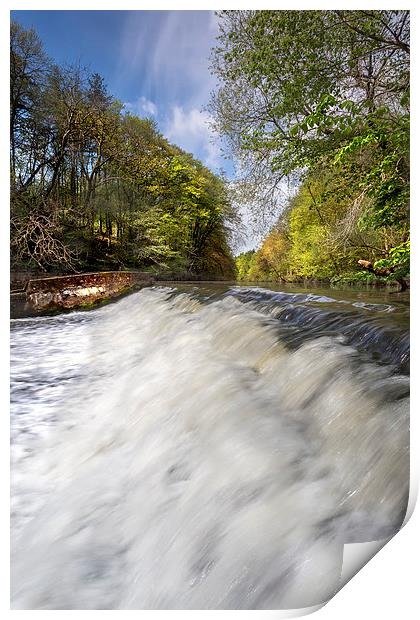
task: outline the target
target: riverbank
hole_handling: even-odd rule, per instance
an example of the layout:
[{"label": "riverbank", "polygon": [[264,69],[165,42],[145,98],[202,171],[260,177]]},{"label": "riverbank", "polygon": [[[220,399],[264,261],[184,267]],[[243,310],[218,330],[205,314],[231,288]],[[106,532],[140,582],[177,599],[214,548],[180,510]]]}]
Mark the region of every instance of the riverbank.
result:
[{"label": "riverbank", "polygon": [[267,279],[253,280],[241,279],[237,281],[243,284],[248,284],[253,286],[257,286],[264,283],[272,285],[273,284],[310,287],[331,287],[332,289],[349,288],[353,288],[358,290],[383,289],[391,290],[396,292],[410,289],[410,279],[406,277],[404,286],[396,280],[392,280],[382,277],[359,278],[355,277],[343,276],[329,279],[307,279],[283,280]]}]

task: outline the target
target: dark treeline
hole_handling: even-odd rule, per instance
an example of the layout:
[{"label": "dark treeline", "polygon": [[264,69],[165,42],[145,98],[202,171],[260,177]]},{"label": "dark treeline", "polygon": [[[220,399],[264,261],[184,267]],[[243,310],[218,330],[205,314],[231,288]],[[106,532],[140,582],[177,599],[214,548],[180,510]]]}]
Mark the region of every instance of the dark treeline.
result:
[{"label": "dark treeline", "polygon": [[299,190],[286,206],[273,229],[258,250],[241,255],[237,260],[239,278],[255,280],[293,280],[305,278],[352,282],[396,279],[404,286],[409,273],[409,69],[410,46],[408,11],[361,11],[224,11],[219,13],[220,27],[219,43],[213,54],[213,70],[222,85],[210,102],[216,128],[226,137],[231,152],[240,162],[244,174],[242,185],[244,199],[253,199],[259,211],[277,199],[282,180],[294,174]]},{"label": "dark treeline", "polygon": [[11,266],[15,269],[31,268],[67,272],[95,269],[150,268],[181,274],[204,274],[214,277],[232,277],[235,267],[228,244],[234,213],[229,201],[225,182],[184,151],[168,142],[158,131],[153,121],[125,113],[122,104],[108,93],[102,77],[77,66],[59,66],[46,56],[40,39],[33,30],[26,30],[16,23],[11,23],[10,155],[11,159]]}]

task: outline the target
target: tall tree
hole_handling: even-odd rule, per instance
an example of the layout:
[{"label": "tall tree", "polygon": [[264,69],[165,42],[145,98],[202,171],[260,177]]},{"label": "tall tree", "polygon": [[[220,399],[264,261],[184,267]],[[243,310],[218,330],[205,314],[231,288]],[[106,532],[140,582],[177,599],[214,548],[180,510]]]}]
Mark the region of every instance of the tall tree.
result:
[{"label": "tall tree", "polygon": [[[33,156],[36,148],[42,148],[38,143],[38,136],[34,135],[36,130],[34,118],[38,116],[42,92],[49,72],[49,64],[40,39],[33,29],[25,30],[18,24],[12,21],[10,35],[10,117],[11,169],[12,189],[16,188],[16,183],[23,183],[27,175],[32,175],[36,173],[36,160]],[[32,151],[32,157],[23,157],[28,148]]]},{"label": "tall tree", "polygon": [[[221,34],[213,55],[213,70],[223,85],[214,93],[210,106],[216,128],[226,137],[230,150],[238,158],[249,177],[254,178],[259,171],[263,178],[268,168],[274,188],[278,179],[293,172],[301,172],[327,158],[332,158],[342,149],[348,146],[346,153],[364,146],[366,153],[377,147],[379,154],[368,161],[366,167],[367,174],[378,164],[381,152],[388,154],[388,145],[396,150],[393,163],[398,162],[400,173],[407,182],[407,159],[409,68],[409,15],[407,11],[224,11],[219,14]],[[399,141],[391,140],[397,130]]]}]

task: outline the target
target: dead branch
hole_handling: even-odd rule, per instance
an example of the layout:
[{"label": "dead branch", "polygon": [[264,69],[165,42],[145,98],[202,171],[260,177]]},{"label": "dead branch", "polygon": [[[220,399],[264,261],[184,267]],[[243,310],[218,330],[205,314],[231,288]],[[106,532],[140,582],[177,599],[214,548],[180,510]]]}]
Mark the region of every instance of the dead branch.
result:
[{"label": "dead branch", "polygon": [[74,264],[75,256],[59,238],[61,230],[60,226],[54,214],[47,216],[43,214],[36,213],[32,213],[23,217],[15,217],[11,219],[11,247],[13,256],[17,259],[28,260],[33,262],[45,272],[48,266],[59,265],[74,272],[76,271]]}]

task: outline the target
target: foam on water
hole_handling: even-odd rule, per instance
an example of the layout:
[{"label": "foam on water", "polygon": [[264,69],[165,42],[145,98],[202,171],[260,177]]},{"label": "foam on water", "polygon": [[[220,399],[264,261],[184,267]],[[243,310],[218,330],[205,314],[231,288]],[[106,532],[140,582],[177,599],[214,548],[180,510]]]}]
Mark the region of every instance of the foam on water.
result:
[{"label": "foam on water", "polygon": [[335,337],[317,337],[290,351],[281,343],[275,326],[263,315],[230,295],[207,304],[164,287],[144,290],[100,310],[59,317],[14,322],[12,333],[12,607],[35,609],[265,609],[304,607],[327,601],[340,586],[343,543],[368,541],[392,535],[402,523],[408,495],[408,378],[394,373],[391,367],[362,362],[356,351]]}]

